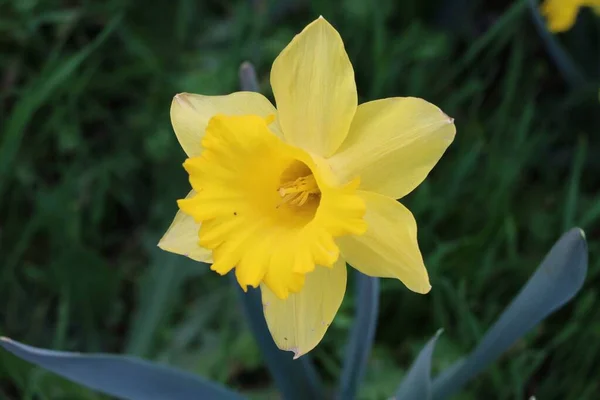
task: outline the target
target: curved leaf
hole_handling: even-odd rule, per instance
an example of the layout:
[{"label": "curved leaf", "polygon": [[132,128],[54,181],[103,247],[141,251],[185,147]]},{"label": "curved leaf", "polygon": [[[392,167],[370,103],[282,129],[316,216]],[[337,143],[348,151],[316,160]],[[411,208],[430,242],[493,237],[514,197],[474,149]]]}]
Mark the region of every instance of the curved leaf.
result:
[{"label": "curved leaf", "polygon": [[395,399],[400,400],[429,400],[432,398],[431,377],[431,364],[433,352],[437,341],[442,332],[441,328],[428,342],[423,348],[414,362],[396,393]]},{"label": "curved leaf", "polygon": [[345,356],[339,392],[339,398],[344,399],[354,399],[365,372],[369,355],[372,347],[377,323],[377,319],[379,296],[379,279],[365,275],[356,270],[357,280],[357,295],[356,299],[357,305],[356,315]]},{"label": "curved leaf", "polygon": [[438,400],[448,398],[494,361],[516,341],[549,315],[573,298],[583,285],[587,271],[588,257],[585,236],[581,229],[573,228],[562,236],[552,248],[536,271],[509,306],[505,310],[495,324],[490,328],[474,351],[457,365],[453,365],[433,381],[433,399]]},{"label": "curved leaf", "polygon": [[243,397],[216,384],[205,380],[193,374],[158,364],[149,362],[135,357],[99,354],[87,354],[48,350],[25,345],[7,338],[1,338],[0,343],[2,347],[16,356],[77,383],[105,394],[128,400],[185,400],[208,399],[239,400]]}]

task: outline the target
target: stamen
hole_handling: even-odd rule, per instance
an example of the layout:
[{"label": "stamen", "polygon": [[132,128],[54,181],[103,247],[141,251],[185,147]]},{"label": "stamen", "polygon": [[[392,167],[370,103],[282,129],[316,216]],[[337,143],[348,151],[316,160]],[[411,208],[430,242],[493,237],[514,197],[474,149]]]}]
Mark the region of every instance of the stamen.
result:
[{"label": "stamen", "polygon": [[296,180],[284,183],[278,190],[279,194],[283,199],[281,204],[291,204],[299,207],[305,204],[309,199],[311,195],[319,195],[320,191],[314,176],[312,174],[308,176],[297,178]]}]

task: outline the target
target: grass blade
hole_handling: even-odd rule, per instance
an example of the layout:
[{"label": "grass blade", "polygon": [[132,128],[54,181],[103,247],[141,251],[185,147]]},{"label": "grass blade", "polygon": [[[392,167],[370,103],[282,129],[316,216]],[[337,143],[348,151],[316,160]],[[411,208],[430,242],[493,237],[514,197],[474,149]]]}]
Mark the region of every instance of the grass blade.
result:
[{"label": "grass blade", "polygon": [[155,247],[151,252],[153,263],[147,270],[140,281],[138,292],[138,306],[132,320],[132,327],[128,335],[126,347],[126,353],[142,357],[151,356],[152,344],[157,332],[172,311],[181,293],[181,287],[187,279],[195,275],[200,275],[209,269],[194,261],[162,251]]},{"label": "grass blade", "polygon": [[2,199],[5,186],[9,181],[8,176],[11,171],[12,164],[15,160],[24,136],[24,132],[32,117],[37,110],[46,103],[55,90],[67,80],[77,69],[110,35],[116,29],[122,18],[120,14],[110,21],[99,35],[87,46],[79,52],[58,65],[47,76],[43,74],[30,85],[26,89],[6,122],[2,127],[2,136],[0,142],[0,199]]},{"label": "grass blade", "polygon": [[564,229],[574,225],[576,218],[576,212],[578,209],[579,200],[581,189],[580,189],[584,166],[586,161],[587,145],[587,141],[584,136],[580,136],[578,139],[571,171],[567,188],[567,195],[565,201],[563,224]]}]

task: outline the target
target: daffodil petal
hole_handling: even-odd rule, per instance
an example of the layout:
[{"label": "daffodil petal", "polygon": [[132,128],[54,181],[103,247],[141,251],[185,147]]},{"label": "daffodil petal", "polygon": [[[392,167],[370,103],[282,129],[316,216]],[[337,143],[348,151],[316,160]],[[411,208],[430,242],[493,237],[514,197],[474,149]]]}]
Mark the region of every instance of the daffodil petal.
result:
[{"label": "daffodil petal", "polygon": [[[249,92],[238,92],[223,96],[205,96],[196,94],[184,93],[177,94],[173,99],[170,112],[172,125],[181,146],[189,157],[199,156],[202,150],[201,141],[206,129],[209,120],[216,114],[233,115],[256,115],[262,117],[266,117],[270,115],[276,115],[276,110],[269,100],[259,93]],[[274,133],[279,134],[278,123],[273,123],[269,127]]]},{"label": "daffodil petal", "polygon": [[271,72],[271,83],[279,114],[279,120],[285,138],[289,143],[321,156],[330,156],[340,145],[346,136],[357,107],[357,94],[353,69],[339,34],[324,18],[320,17],[309,25],[299,34],[292,41],[281,53],[274,62]]},{"label": "daffodil petal", "polygon": [[350,235],[337,238],[341,253],[351,266],[370,276],[392,278],[396,278],[400,280],[411,290],[418,293],[427,293],[431,288],[427,272],[417,242],[417,228],[415,220],[411,212],[405,207],[394,199],[376,193],[360,191],[359,194],[366,203],[367,211],[365,217],[368,227],[365,234],[356,236]]},{"label": "daffodil petal", "polygon": [[[192,217],[179,210],[169,228],[157,245],[163,250],[182,255],[201,262],[212,263],[212,251],[208,249],[204,248],[199,245],[199,234],[200,224],[196,223]],[[194,197],[196,193],[193,189],[186,197],[188,199]]]},{"label": "daffodil petal", "polygon": [[542,14],[547,18],[548,29],[553,32],[563,32],[569,30],[575,23],[580,7],[587,4],[592,5],[593,1],[577,0],[546,0],[542,5],[540,9]]},{"label": "daffodil petal", "polygon": [[280,300],[266,285],[261,284],[262,299],[264,314],[271,334],[276,344],[280,349],[294,352],[294,358],[298,358],[311,350],[320,342],[331,323],[341,304],[346,290],[347,273],[345,261],[341,258],[330,268],[318,266],[311,272],[307,274],[304,286],[299,293],[290,294],[285,300]]},{"label": "daffodil petal", "polygon": [[440,158],[455,136],[455,127],[452,119],[445,114],[437,107],[423,99],[407,97],[408,98],[391,98],[364,103],[359,106],[347,138],[335,155],[329,159],[332,170],[343,182],[360,175],[362,190],[371,191],[395,198],[400,198],[409,193],[423,181]]}]

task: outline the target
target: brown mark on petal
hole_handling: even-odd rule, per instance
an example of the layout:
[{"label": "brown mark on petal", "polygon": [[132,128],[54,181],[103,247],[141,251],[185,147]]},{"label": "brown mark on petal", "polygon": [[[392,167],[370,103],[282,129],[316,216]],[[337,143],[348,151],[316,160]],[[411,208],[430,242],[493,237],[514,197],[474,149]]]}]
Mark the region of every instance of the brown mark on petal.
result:
[{"label": "brown mark on petal", "polygon": [[186,95],[188,95],[188,93],[178,93],[180,94],[176,94],[174,98],[181,106],[185,106],[193,109],[196,110],[196,109],[192,103],[187,99]]}]

